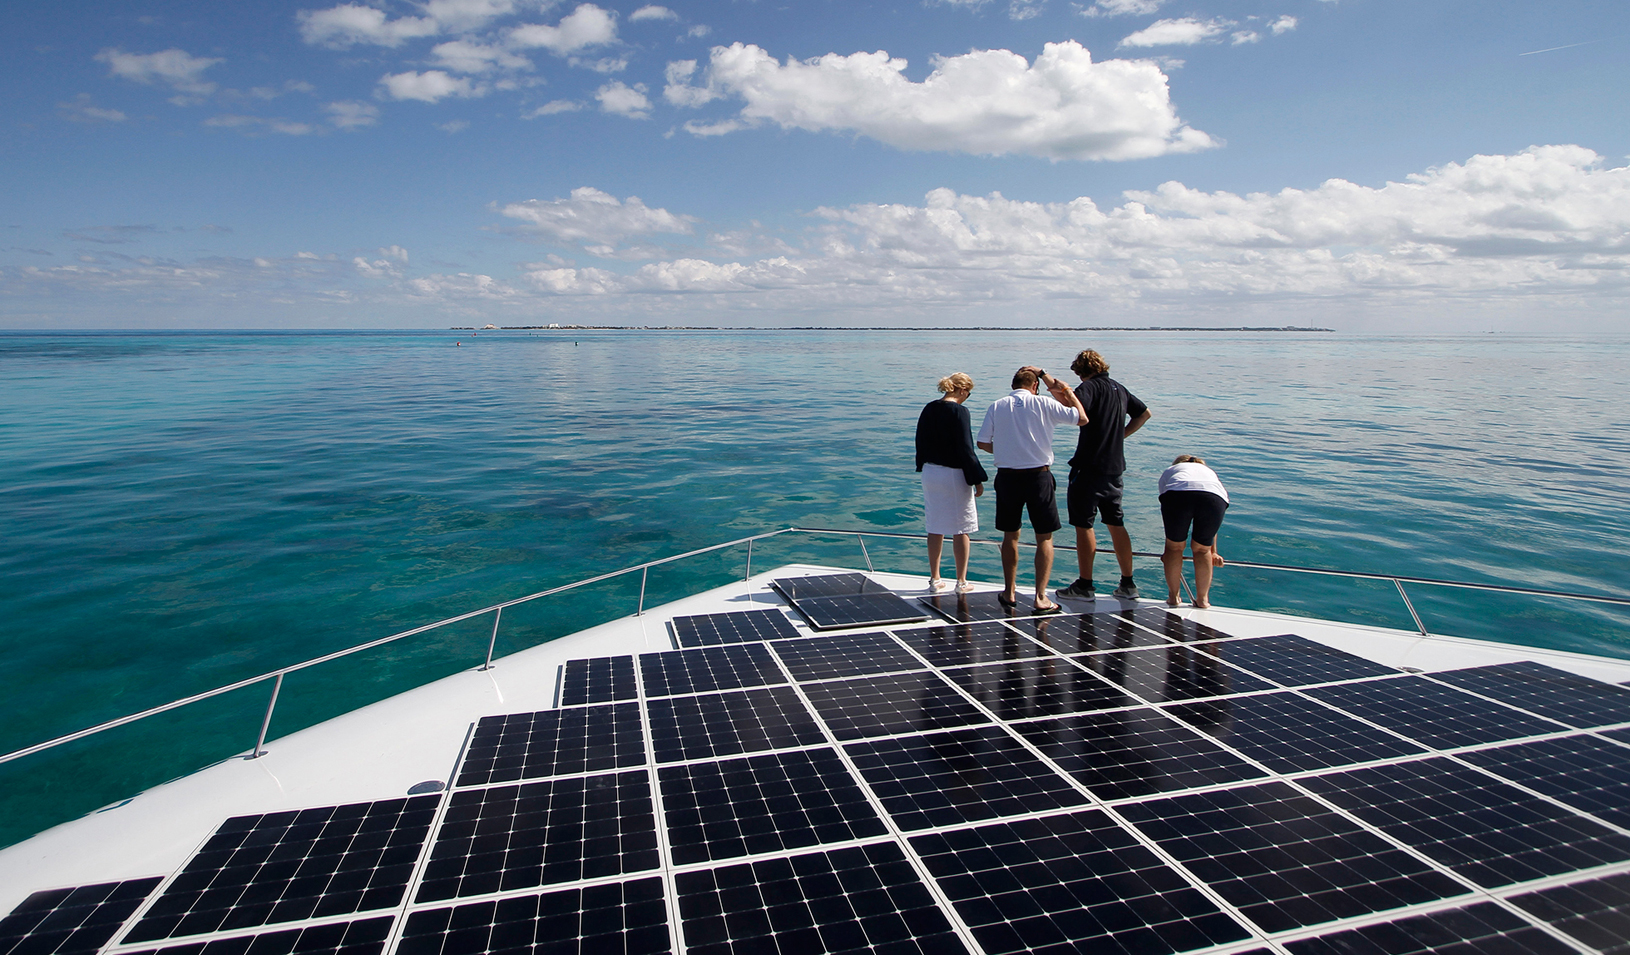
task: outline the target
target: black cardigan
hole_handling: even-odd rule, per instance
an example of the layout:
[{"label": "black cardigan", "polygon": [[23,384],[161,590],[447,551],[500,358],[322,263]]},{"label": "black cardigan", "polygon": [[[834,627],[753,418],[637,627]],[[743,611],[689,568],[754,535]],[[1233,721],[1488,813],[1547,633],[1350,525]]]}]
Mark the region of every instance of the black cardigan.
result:
[{"label": "black cardigan", "polygon": [[962,404],[944,399],[928,402],[920,414],[916,431],[916,470],[921,472],[923,464],[929,463],[962,470],[967,485],[973,485],[985,482],[989,477],[976,455],[971,429],[971,414]]}]

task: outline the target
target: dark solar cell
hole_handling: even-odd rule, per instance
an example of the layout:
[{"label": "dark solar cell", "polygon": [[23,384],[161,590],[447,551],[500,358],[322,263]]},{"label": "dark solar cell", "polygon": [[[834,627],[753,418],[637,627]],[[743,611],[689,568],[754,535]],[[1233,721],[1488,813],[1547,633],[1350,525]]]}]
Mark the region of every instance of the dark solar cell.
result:
[{"label": "dark solar cell", "polygon": [[854,680],[807,684],[805,691],[818,713],[839,739],[845,740],[948,728],[988,721],[978,709],[932,672],[877,676]]},{"label": "dark solar cell", "polygon": [[1274,689],[1274,685],[1221,662],[1215,652],[1216,644],[1181,645],[1169,644],[1161,647],[1103,653],[1074,658],[1109,681],[1135,694],[1143,700],[1154,703],[1212,697],[1230,694]]},{"label": "dark solar cell", "polygon": [[1283,944],[1294,955],[1573,955],[1577,950],[1491,901],[1465,907],[1420,915]]},{"label": "dark solar cell", "polygon": [[1248,938],[1248,932],[1099,810],[911,837],[910,842],[987,953],[1051,952],[1162,953],[1187,951]]},{"label": "dark solar cell", "polygon": [[773,580],[774,587],[791,601],[814,597],[846,596],[879,593],[893,593],[889,588],[872,580],[863,573],[841,573],[836,574],[781,578]]},{"label": "dark solar cell", "polygon": [[601,771],[644,764],[645,756],[638,703],[624,703],[552,710],[483,718],[476,728],[456,784],[461,787],[530,778]]},{"label": "dark solar cell", "polygon": [[1521,662],[1435,673],[1432,677],[1573,726],[1582,728],[1630,722],[1630,690],[1620,686],[1582,677],[1538,663]]},{"label": "dark solar cell", "polygon": [[138,952],[128,952],[124,955],[381,955],[393,921],[392,915],[370,919],[313,926],[169,946]]},{"label": "dark solar cell", "polygon": [[897,844],[891,842],[678,874],[675,878],[688,955],[743,955],[747,953],[877,953],[881,955],[954,955],[967,950]]},{"label": "dark solar cell", "polygon": [[0,921],[0,955],[88,955],[99,950],[162,880],[156,877],[36,892],[29,896]]},{"label": "dark solar cell", "polygon": [[1184,795],[1121,806],[1118,810],[1194,873],[1269,933],[1461,895],[1469,889],[1282,782]]},{"label": "dark solar cell", "polygon": [[1170,645],[1170,640],[1134,625],[1118,614],[1084,614],[1014,620],[1010,624],[1060,653],[1071,654],[1141,647]]},{"label": "dark solar cell", "polygon": [[793,601],[794,607],[815,630],[822,630],[923,621],[929,616],[920,605],[906,600],[890,592],[838,596],[800,597]]},{"label": "dark solar cell", "polygon": [[988,726],[958,731],[851,744],[844,749],[900,828],[909,830],[945,826],[1003,816],[1049,811],[1084,804],[1088,799],[1001,728]]},{"label": "dark solar cell", "polygon": [[1118,615],[1151,629],[1173,640],[1181,642],[1192,642],[1228,638],[1230,635],[1209,626],[1185,618],[1158,607],[1145,606],[1122,611]]},{"label": "dark solar cell", "polygon": [[1002,719],[1013,720],[1134,705],[1138,702],[1116,688],[1062,658],[1048,657],[1040,659],[949,669],[944,674]]},{"label": "dark solar cell", "polygon": [[783,683],[787,680],[764,644],[739,644],[695,649],[642,654],[640,660],[646,695],[653,697]]},{"label": "dark solar cell", "polygon": [[1286,686],[1299,686],[1397,674],[1398,670],[1318,643],[1296,635],[1284,635],[1223,641],[1208,645],[1222,659]]},{"label": "dark solar cell", "polygon": [[801,636],[800,632],[780,609],[761,609],[724,613],[673,617],[672,627],[679,646],[688,648],[712,645],[774,640]]},{"label": "dark solar cell", "polygon": [[1630,874],[1619,874],[1603,878],[1564,885],[1514,897],[1510,900],[1524,910],[1575,938],[1594,947],[1605,955],[1630,955]]},{"label": "dark solar cell", "polygon": [[1022,724],[1016,727],[1029,741],[1102,799],[1112,800],[1258,778],[1266,774],[1195,731],[1152,709],[1143,708]]},{"label": "dark solar cell", "polygon": [[1461,758],[1498,775],[1531,788],[1621,827],[1630,829],[1630,749],[1587,735],[1540,741],[1462,754]]},{"label": "dark solar cell", "polygon": [[918,598],[940,616],[954,623],[991,621],[1034,616],[1033,603],[1033,594],[1019,593],[1017,606],[1011,607],[1002,605],[999,592],[979,592],[966,594],[934,594]]},{"label": "dark solar cell", "polygon": [[1309,695],[1434,748],[1449,749],[1562,731],[1563,726],[1420,677],[1405,677],[1315,688],[1307,691]]},{"label": "dark solar cell", "polygon": [[567,661],[563,671],[561,704],[567,706],[587,703],[593,704],[638,698],[633,656],[618,656]]},{"label": "dark solar cell", "polygon": [[397,906],[425,842],[440,795],[229,818],[175,878],[123,941],[127,943],[220,931]]},{"label": "dark solar cell", "polygon": [[1394,837],[1484,887],[1495,887],[1552,876],[1630,859],[1629,837],[1444,757],[1303,779],[1305,786]]},{"label": "dark solar cell", "polygon": [[900,629],[892,632],[935,666],[954,666],[1051,656],[1051,651],[1000,623],[999,622],[935,626],[922,628]]},{"label": "dark solar cell", "polygon": [[781,641],[771,645],[795,680],[806,681],[839,678],[874,673],[922,669],[924,665],[883,632],[799,639],[795,641]]},{"label": "dark solar cell", "polygon": [[539,895],[529,895],[414,912],[407,921],[394,955],[481,955],[486,952],[526,955],[658,955],[672,951],[661,879],[649,878]]},{"label": "dark solar cell", "polygon": [[1325,768],[1425,752],[1420,747],[1293,693],[1276,693],[1176,705],[1165,710],[1213,737],[1280,772],[1286,773]]},{"label": "dark solar cell", "polygon": [[652,739],[657,762],[666,762],[723,757],[746,752],[814,745],[825,741],[824,734],[791,687],[781,686],[774,688],[654,700],[649,703]]},{"label": "dark solar cell", "polygon": [[883,835],[887,830],[856,782],[832,749],[766,755],[720,762],[665,767],[659,772],[672,857],[680,865]]},{"label": "dark solar cell", "polygon": [[1630,727],[1627,728],[1607,731],[1602,731],[1600,735],[1617,740],[1630,746]]},{"label": "dark solar cell", "polygon": [[575,778],[454,792],[415,900],[426,902],[634,872],[658,866],[656,834],[648,778],[645,770],[618,774]]}]

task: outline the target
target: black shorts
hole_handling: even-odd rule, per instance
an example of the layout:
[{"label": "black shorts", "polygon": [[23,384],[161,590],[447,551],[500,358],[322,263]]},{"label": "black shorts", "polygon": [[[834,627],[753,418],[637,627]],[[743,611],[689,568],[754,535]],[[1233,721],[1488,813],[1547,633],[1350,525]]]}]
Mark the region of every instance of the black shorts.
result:
[{"label": "black shorts", "polygon": [[1089,528],[1093,526],[1095,513],[1100,513],[1105,526],[1124,526],[1124,516],[1122,508],[1123,478],[1122,474],[1095,474],[1072,469],[1067,492],[1069,523],[1074,527]]},{"label": "black shorts", "polygon": [[996,501],[995,529],[1006,532],[1018,532],[1022,527],[1022,512],[1028,507],[1031,526],[1037,534],[1051,534],[1061,527],[1055,500],[1056,480],[1047,468],[1017,470],[998,468],[994,482]]},{"label": "black shorts", "polygon": [[1213,546],[1229,503],[1220,496],[1209,491],[1173,490],[1159,496],[1166,540],[1182,543],[1189,539],[1191,524],[1193,543],[1205,546]]}]

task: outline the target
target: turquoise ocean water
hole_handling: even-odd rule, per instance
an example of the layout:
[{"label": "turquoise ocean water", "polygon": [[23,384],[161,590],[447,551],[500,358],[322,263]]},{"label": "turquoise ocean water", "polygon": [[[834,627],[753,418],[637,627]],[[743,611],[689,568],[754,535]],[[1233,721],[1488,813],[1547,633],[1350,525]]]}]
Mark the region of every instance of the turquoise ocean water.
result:
[{"label": "turquoise ocean water", "polygon": [[[975,377],[974,423],[1023,362],[1063,372],[1079,347],[1097,347],[1155,417],[1128,445],[1127,523],[1138,550],[1158,550],[1161,535],[1153,481],[1176,453],[1201,453],[1216,467],[1234,496],[1220,546],[1233,559],[1619,594],[1630,592],[1630,570],[1622,557],[1630,454],[1630,343],[1623,339],[1356,337],[1337,334],[765,331],[561,331],[532,333],[0,334],[0,609],[0,753],[428,621],[619,567],[792,524],[920,532],[911,429],[938,376],[960,369]],[[0,845],[250,747],[269,689],[263,685],[0,767]],[[491,625],[485,617],[288,678],[272,737],[481,661]],[[1630,658],[1630,617],[1609,607],[1416,588],[1411,592],[1429,627],[1441,632]],[[1408,628],[1409,619],[1392,586],[1227,569],[1212,594],[1217,603]],[[506,611],[500,654],[634,610],[638,575]],[[652,603],[725,582],[744,567],[739,548],[656,570],[649,582]],[[792,560],[861,565],[854,538],[787,538],[757,547],[754,568]],[[879,568],[920,569],[921,544],[871,544]],[[999,576],[995,548],[976,548],[975,576]],[[1160,594],[1158,562],[1138,562],[1145,593]],[[1055,586],[1073,577],[1073,556],[1061,553]],[[994,499],[980,501],[987,539]]]}]

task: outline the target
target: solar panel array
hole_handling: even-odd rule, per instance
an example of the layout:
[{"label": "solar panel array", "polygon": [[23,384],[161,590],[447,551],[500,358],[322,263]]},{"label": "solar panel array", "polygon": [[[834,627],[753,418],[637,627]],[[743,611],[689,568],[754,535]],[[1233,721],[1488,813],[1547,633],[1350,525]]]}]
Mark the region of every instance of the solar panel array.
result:
[{"label": "solar panel array", "polygon": [[[1152,607],[1099,615],[979,619],[926,626],[870,625],[839,634],[808,633],[775,609],[675,619],[676,650],[569,662],[563,669],[559,708],[487,717],[476,725],[448,794],[230,819],[174,877],[37,893],[0,923],[0,955],[293,955],[510,955],[514,953],[958,952],[1463,953],[1630,952],[1630,690],[1529,663],[1409,674],[1291,635],[1235,638]],[[815,599],[877,593],[849,576],[797,579]]]}]

